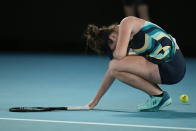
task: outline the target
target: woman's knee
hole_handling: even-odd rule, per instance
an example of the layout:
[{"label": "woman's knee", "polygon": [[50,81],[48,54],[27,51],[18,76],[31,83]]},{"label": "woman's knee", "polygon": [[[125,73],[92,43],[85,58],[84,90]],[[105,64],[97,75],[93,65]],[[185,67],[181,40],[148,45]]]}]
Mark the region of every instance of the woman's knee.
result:
[{"label": "woman's knee", "polygon": [[118,71],[119,60],[113,59],[115,60],[110,61],[109,66],[109,70],[112,76],[115,76]]}]

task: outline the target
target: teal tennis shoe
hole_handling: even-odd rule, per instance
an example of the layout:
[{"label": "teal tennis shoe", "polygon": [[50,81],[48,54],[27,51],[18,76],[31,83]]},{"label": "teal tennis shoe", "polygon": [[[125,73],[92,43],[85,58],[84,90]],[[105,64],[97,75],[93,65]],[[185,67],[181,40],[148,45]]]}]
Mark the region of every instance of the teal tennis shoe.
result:
[{"label": "teal tennis shoe", "polygon": [[172,100],[168,93],[165,91],[163,91],[163,95],[162,97],[150,96],[150,97],[145,104],[141,105],[138,106],[138,110],[140,111],[147,112],[154,112],[158,111],[163,108],[171,104],[172,102]]}]

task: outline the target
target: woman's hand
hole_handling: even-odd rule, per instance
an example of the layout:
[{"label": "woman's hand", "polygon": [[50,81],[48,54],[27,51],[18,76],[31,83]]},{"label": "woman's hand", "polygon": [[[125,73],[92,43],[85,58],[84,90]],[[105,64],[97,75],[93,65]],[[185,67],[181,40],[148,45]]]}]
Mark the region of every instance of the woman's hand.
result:
[{"label": "woman's hand", "polygon": [[93,100],[87,105],[89,106],[92,111],[94,108],[98,103],[98,101],[94,100]]}]

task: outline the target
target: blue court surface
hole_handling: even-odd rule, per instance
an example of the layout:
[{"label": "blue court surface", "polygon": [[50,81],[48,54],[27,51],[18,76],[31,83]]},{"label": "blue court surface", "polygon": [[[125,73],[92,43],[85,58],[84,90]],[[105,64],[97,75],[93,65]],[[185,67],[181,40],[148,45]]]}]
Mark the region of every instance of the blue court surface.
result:
[{"label": "blue court surface", "polygon": [[[161,111],[157,112],[137,112],[137,105],[144,103],[148,97],[145,93],[128,86],[116,80],[97,106],[96,105],[96,110],[86,111],[61,111],[45,112],[23,113],[9,112],[9,107],[22,106],[79,106],[88,104],[95,95],[103,79],[106,69],[107,71],[109,59],[103,56],[72,55],[62,54],[5,54],[0,54],[0,131],[77,131],[81,130],[86,131],[109,131],[159,131],[192,130],[196,130],[196,83],[196,59],[192,58],[186,58],[187,64],[187,72],[184,79],[180,83],[173,85],[159,85],[165,90],[169,92],[173,100],[173,104]],[[185,104],[181,103],[179,99],[181,94],[187,94],[189,97],[189,102]]]}]

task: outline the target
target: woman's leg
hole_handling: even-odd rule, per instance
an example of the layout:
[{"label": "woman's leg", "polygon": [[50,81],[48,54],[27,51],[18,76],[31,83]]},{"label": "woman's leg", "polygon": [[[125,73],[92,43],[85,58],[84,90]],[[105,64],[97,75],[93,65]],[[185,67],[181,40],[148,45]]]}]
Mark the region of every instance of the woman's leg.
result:
[{"label": "woman's leg", "polygon": [[162,90],[156,85],[159,83],[161,83],[161,81],[158,66],[148,61],[143,57],[139,56],[128,56],[120,60],[112,60],[109,65],[109,69],[112,75],[119,80],[133,87],[141,90],[145,92],[150,95],[158,95],[162,94]]},{"label": "woman's leg", "polygon": [[163,91],[155,84],[161,83],[161,81],[158,66],[148,61],[143,57],[139,56],[128,56],[120,60],[112,60],[110,63],[109,68],[111,75],[112,75],[119,80],[127,84],[143,91],[150,95],[150,97],[145,104],[138,106],[139,111],[156,111],[169,105],[173,102],[172,101],[168,93],[164,91]]},{"label": "woman's leg", "polygon": [[138,4],[138,9],[137,7],[140,18],[144,19],[145,20],[150,21],[149,13],[148,6],[147,4],[140,4],[139,6]]},{"label": "woman's leg", "polygon": [[161,90],[158,88],[156,87],[158,86],[140,77],[130,73],[124,72],[115,72],[117,71],[113,72],[114,77],[123,82],[124,83],[125,83],[133,87],[141,90],[152,96],[153,95],[158,95],[162,94],[162,90]]},{"label": "woman's leg", "polygon": [[135,16],[135,5],[124,5],[124,11],[126,16]]}]

